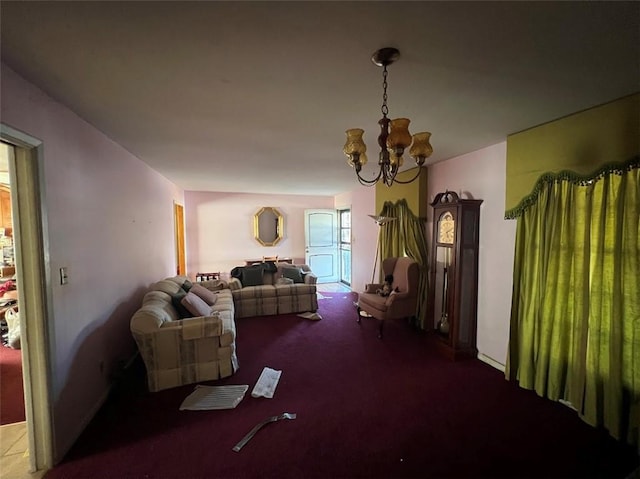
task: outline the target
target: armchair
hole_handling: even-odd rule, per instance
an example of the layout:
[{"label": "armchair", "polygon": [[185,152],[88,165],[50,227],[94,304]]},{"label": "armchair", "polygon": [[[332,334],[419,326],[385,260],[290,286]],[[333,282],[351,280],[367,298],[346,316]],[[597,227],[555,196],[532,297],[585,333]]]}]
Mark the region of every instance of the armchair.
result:
[{"label": "armchair", "polygon": [[377,290],[382,288],[382,284],[367,284],[364,292],[359,294],[357,306],[358,317],[357,322],[361,323],[361,311],[378,320],[379,324],[378,338],[382,339],[383,325],[385,320],[407,318],[415,315],[417,306],[419,278],[419,270],[418,265],[413,259],[406,257],[388,258],[383,261],[382,268],[385,275],[393,275],[392,292],[388,297],[377,294]]}]

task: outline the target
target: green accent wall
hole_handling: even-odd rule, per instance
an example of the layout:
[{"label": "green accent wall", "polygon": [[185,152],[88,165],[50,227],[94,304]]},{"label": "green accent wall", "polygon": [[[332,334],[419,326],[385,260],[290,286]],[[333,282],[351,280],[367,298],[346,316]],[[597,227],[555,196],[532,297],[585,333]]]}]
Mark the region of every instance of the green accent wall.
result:
[{"label": "green accent wall", "polygon": [[[428,201],[427,190],[427,168],[423,167],[419,176],[416,180],[408,184],[402,184],[394,183],[390,188],[380,182],[375,186],[376,190],[376,209],[375,214],[380,214],[384,204],[387,200],[393,203],[400,199],[406,199],[408,205],[412,212],[417,216],[423,218],[427,216]],[[415,168],[398,173],[397,178],[403,181],[410,180],[416,173]]]},{"label": "green accent wall", "polygon": [[507,212],[516,208],[524,197],[531,193],[538,178],[544,173],[568,170],[581,174],[588,174],[609,163],[626,161],[640,153],[640,93],[638,93],[508,136],[507,140],[506,195],[505,207]]}]

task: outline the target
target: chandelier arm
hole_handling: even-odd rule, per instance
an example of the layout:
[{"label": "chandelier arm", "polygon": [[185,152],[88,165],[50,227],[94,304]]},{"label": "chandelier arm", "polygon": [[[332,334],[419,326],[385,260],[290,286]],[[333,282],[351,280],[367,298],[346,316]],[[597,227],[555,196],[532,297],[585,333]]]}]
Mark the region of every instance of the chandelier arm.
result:
[{"label": "chandelier arm", "polygon": [[371,180],[368,180],[362,177],[359,172],[356,171],[356,173],[358,180],[362,185],[367,186],[372,186],[378,182],[382,173],[382,170],[380,170],[375,178]]},{"label": "chandelier arm", "polygon": [[398,167],[391,163],[389,163],[384,166],[385,175],[384,173],[384,181],[387,186],[391,187],[396,180],[396,176],[399,171]]},{"label": "chandelier arm", "polygon": [[410,183],[416,180],[420,174],[422,169],[422,166],[421,166],[417,168],[417,172],[415,176],[411,179],[406,181],[398,180],[400,179],[395,179],[395,174],[394,177],[394,181],[395,183],[406,184]]}]

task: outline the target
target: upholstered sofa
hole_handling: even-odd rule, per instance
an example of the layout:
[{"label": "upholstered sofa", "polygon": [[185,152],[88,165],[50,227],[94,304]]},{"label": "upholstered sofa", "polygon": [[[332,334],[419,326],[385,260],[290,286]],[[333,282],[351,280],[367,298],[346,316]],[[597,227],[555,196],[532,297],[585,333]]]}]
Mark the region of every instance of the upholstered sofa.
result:
[{"label": "upholstered sofa", "polygon": [[144,297],[142,307],[135,312],[130,322],[130,328],[146,368],[149,391],[156,391],[181,385],[227,377],[233,374],[238,368],[235,343],[236,334],[233,297],[225,282],[214,280],[192,284],[185,276],[175,276],[154,283]]},{"label": "upholstered sofa", "polygon": [[316,287],[317,279],[307,264],[297,265],[285,263],[266,262],[249,266],[234,268],[231,273],[232,277],[228,283],[233,295],[236,318],[307,312],[315,312],[318,308]]}]

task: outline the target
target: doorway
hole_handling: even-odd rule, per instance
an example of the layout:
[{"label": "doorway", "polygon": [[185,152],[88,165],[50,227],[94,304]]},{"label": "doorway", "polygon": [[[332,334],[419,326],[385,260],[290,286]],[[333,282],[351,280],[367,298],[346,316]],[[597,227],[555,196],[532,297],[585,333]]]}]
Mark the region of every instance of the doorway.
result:
[{"label": "doorway", "polygon": [[339,249],[339,253],[340,273],[339,282],[348,286],[351,286],[351,209],[342,209],[338,211],[338,225],[339,231],[338,235],[339,241],[338,245]]},{"label": "doorway", "polygon": [[24,397],[24,392],[22,380],[22,361],[20,345],[20,333],[18,296],[15,265],[11,194],[11,184],[9,170],[9,158],[14,156],[13,146],[0,141],[0,328],[2,332],[2,343],[0,347],[0,426],[17,423],[25,422]]},{"label": "doorway", "polygon": [[304,223],[305,229],[305,262],[311,269],[317,277],[318,283],[327,283],[338,282],[339,276],[338,243],[338,215],[336,210],[330,210],[314,209],[305,211]]},{"label": "doorway", "polygon": [[54,455],[50,382],[50,369],[47,318],[51,318],[50,277],[48,265],[48,239],[44,193],[42,144],[40,140],[0,123],[0,140],[12,147],[9,154],[9,172],[10,180],[16,277],[18,286],[18,303],[20,307],[20,327],[27,442],[29,453],[25,466],[30,472],[43,471],[52,467],[54,463]]}]

